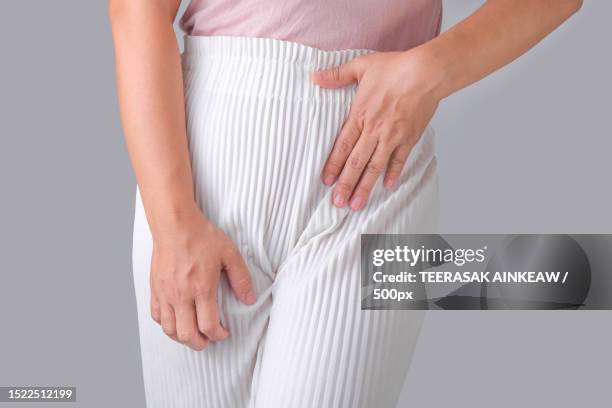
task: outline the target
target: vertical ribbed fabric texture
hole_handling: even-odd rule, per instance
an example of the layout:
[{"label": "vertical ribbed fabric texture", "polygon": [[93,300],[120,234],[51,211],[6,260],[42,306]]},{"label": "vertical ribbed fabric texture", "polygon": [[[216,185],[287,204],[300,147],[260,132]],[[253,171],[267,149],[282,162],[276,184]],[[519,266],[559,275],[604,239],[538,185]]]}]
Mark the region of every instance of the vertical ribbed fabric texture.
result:
[{"label": "vertical ribbed fabric texture", "polygon": [[429,127],[409,157],[398,187],[389,193],[378,183],[366,208],[358,213],[332,206],[329,188],[320,182],[321,168],[349,111],[355,86],[330,91],[313,86],[308,77],[312,71],[337,65],[369,52],[365,50],[324,51],[295,43],[269,39],[233,37],[186,37],[183,59],[188,135],[197,200],[205,215],[232,238],[242,252],[253,279],[258,298],[256,305],[244,306],[232,294],[224,278],[218,291],[222,323],[229,329],[231,337],[198,353],[168,339],[150,316],[149,274],[152,242],[139,194],[136,203],[133,259],[147,407],[257,407],[395,407],[412,355],[423,316],[420,311],[362,311],[360,307],[360,233],[408,233],[435,232],[438,208],[436,164],[433,132]]}]

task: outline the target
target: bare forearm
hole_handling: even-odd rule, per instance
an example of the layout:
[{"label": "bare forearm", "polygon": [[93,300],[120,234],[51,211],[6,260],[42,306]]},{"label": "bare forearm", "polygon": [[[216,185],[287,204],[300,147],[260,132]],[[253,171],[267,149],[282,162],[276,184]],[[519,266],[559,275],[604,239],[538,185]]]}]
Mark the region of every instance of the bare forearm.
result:
[{"label": "bare forearm", "polygon": [[110,2],[109,10],[116,53],[116,67],[119,101],[126,142],[148,218],[154,235],[159,231],[168,228],[195,209],[195,203],[186,134],[182,75],[179,52],[172,25],[178,4],[176,0],[119,0]]},{"label": "bare forearm", "polygon": [[473,14],[435,39],[421,47],[428,53],[439,68],[439,80],[435,82],[434,92],[440,99],[477,81],[514,60],[539,42],[580,8],[582,0],[489,0]]}]

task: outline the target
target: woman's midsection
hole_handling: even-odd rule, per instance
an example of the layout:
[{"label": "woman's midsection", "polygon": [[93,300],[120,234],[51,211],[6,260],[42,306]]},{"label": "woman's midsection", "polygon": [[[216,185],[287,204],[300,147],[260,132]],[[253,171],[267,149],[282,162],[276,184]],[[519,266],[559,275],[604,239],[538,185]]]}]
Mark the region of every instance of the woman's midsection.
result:
[{"label": "woman's midsection", "polygon": [[349,111],[352,98],[356,90],[355,86],[334,90],[318,88],[310,82],[310,73],[314,70],[331,67],[368,52],[364,50],[324,51],[294,43],[265,39],[230,37],[187,37],[183,59],[189,144],[197,198],[207,216],[236,240],[256,241],[264,244],[272,240],[283,245],[275,245],[275,258],[280,257],[294,245],[329,188],[321,182],[320,172]]}]

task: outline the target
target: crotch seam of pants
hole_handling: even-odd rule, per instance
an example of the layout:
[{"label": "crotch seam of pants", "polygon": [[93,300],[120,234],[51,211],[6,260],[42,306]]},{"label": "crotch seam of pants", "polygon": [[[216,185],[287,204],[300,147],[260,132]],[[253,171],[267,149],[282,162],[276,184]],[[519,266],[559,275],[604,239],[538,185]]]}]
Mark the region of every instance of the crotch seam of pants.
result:
[{"label": "crotch seam of pants", "polygon": [[[256,245],[256,250],[252,247],[254,246],[247,243],[242,243],[241,248],[241,254],[246,262],[248,260],[247,267],[248,269],[248,263],[255,265],[259,269],[273,281],[276,275],[270,259],[268,254],[265,249],[262,245]],[[259,256],[255,257],[257,253]]]},{"label": "crotch seam of pants", "polygon": [[[278,267],[277,272],[280,271],[285,262],[302,247],[314,237],[332,233],[344,219],[347,214],[346,208],[339,209],[331,204],[331,193],[332,189],[328,188],[321,198],[314,211],[311,215],[292,249],[290,250],[285,258]],[[309,121],[307,133],[308,137],[316,137],[315,130],[315,124],[320,114],[313,104],[310,104],[308,110]],[[332,223],[317,225],[318,218],[323,218],[323,220],[330,220]],[[321,89],[320,92],[334,93],[335,90],[329,90]],[[350,103],[353,94],[351,91],[351,97],[344,100]],[[331,141],[330,150],[333,145],[333,141]],[[346,112],[344,116],[343,122],[346,118]],[[318,170],[323,171],[322,167]]]},{"label": "crotch seam of pants", "polygon": [[[287,260],[294,256],[298,253],[300,249],[316,238],[331,234],[341,226],[350,211],[347,207],[342,208],[338,208],[333,205],[331,199],[333,188],[326,187],[326,191],[320,199],[315,209],[309,218],[293,246],[275,269],[274,272],[275,277],[278,277],[278,272],[282,270]],[[320,114],[315,104],[309,104],[308,111],[309,122],[306,133],[308,137],[316,137],[316,130],[315,125]],[[350,105],[355,90],[351,88],[351,97],[344,101]],[[321,89],[321,92],[334,93],[338,90]],[[318,170],[322,171],[322,167]]]},{"label": "crotch seam of pants", "polygon": [[310,243],[319,238],[332,234],[341,227],[349,215],[351,210],[348,207],[338,208],[333,205],[331,201],[331,195],[333,190],[329,189],[320,201],[316,209],[313,213],[294,247],[285,257],[276,270],[276,278],[287,262],[300,253],[303,248],[307,247]]}]

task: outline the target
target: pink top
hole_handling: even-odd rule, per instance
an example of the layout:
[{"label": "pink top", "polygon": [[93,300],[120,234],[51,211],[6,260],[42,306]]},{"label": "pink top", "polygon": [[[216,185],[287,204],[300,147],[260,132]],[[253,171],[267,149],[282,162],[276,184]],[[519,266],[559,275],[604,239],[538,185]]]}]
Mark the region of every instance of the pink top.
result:
[{"label": "pink top", "polygon": [[216,35],[272,38],[300,43],[325,50],[352,49],[368,49],[380,51],[405,50],[419,45],[435,37],[440,31],[442,12],[442,0],[192,0],[180,21],[181,27],[187,34],[210,36]]}]

